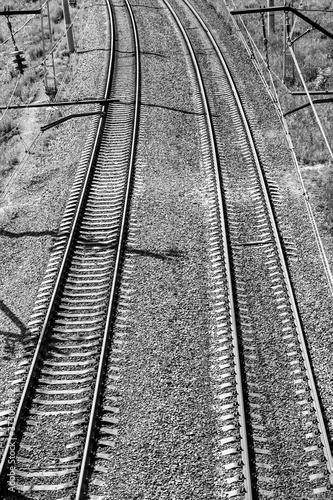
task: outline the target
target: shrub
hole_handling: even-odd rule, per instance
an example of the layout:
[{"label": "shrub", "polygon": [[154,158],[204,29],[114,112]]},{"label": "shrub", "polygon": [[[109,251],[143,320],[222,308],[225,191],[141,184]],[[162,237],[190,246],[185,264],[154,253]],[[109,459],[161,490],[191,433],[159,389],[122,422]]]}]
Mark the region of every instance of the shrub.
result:
[{"label": "shrub", "polygon": [[0,176],[4,178],[5,177],[12,171],[14,167],[18,165],[20,162],[20,151],[18,147],[14,147],[13,149],[6,150],[2,152],[1,156],[2,158],[2,162],[0,168]]},{"label": "shrub", "polygon": [[50,4],[50,15],[53,22],[53,23],[58,24],[63,18],[63,10],[61,4],[60,5],[59,2],[55,4],[54,3]]},{"label": "shrub", "polygon": [[12,117],[7,114],[0,122],[0,142],[6,142],[10,140],[13,136],[18,134],[19,133],[19,129],[16,123]]},{"label": "shrub", "polygon": [[37,26],[33,31],[34,32],[30,34],[29,38],[31,45],[38,44],[42,44],[42,31],[40,25],[39,25],[37,30]]},{"label": "shrub", "polygon": [[8,162],[10,169],[14,167],[19,164],[20,161],[19,156],[16,152],[12,152],[12,153],[8,159]]},{"label": "shrub", "polygon": [[28,49],[28,54],[30,58],[31,61],[35,61],[43,56],[43,48],[41,44],[31,44]]},{"label": "shrub", "polygon": [[[322,36],[319,31],[315,30],[298,39],[293,45],[300,68],[310,90],[333,90],[333,41]],[[329,154],[317,124],[309,107],[288,116],[288,123],[298,158],[305,164],[327,163],[329,159]],[[268,47],[270,66],[282,80],[283,56],[283,26],[284,22],[283,13],[278,13],[275,18],[275,33],[270,33]],[[265,53],[260,14],[241,16],[260,50],[264,57]],[[332,117],[333,104],[328,105],[318,105],[316,108],[328,137],[328,141],[333,145]],[[279,94],[283,110],[287,111],[307,102],[307,98],[297,97],[291,97],[281,85]],[[292,76],[292,63],[289,55],[287,62],[286,84],[290,91],[303,89],[296,68],[294,72],[295,80]],[[333,13],[305,12],[309,17],[315,20],[329,31],[333,32]],[[330,0],[308,0],[303,3],[303,7],[310,8],[330,9],[332,4]],[[237,8],[257,6],[267,3],[266,1],[234,0],[228,0],[228,5],[234,8],[233,1]],[[297,18],[293,38],[306,32],[309,28],[308,24]],[[294,0],[294,7],[299,8],[302,0]]]},{"label": "shrub", "polygon": [[64,27],[59,24],[55,24],[53,27],[53,32],[54,42],[57,42],[64,34]]}]

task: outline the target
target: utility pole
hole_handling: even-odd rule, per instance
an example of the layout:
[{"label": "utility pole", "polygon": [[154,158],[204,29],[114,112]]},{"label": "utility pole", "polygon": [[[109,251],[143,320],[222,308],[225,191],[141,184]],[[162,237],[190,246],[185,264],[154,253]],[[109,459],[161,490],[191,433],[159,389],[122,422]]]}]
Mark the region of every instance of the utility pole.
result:
[{"label": "utility pole", "polygon": [[[269,12],[268,15],[268,36],[275,32],[275,21],[274,12]],[[267,0],[267,7],[274,7],[274,0]]]},{"label": "utility pole", "polygon": [[69,7],[68,0],[63,0],[63,7],[65,24],[67,37],[68,47],[69,53],[73,53],[75,50],[73,34],[73,32],[71,24],[70,12]]},{"label": "utility pole", "polygon": [[[295,67],[293,58],[291,53],[288,50],[289,62],[290,60],[291,78],[291,83],[294,84],[295,80]],[[291,23],[292,31],[290,32],[290,36],[291,36],[296,24],[297,18],[295,19],[294,13],[292,11],[291,14]],[[290,0],[290,7],[294,7],[294,0]]]},{"label": "utility pole", "polygon": [[[293,27],[294,19],[294,15],[292,11],[290,20],[289,16],[289,12],[285,12],[284,21],[284,26],[283,57],[283,76],[282,81],[286,84],[288,67],[289,69],[290,79],[293,84],[295,77],[294,70],[294,64],[292,56],[289,53],[287,40],[290,35],[290,22]],[[293,7],[293,0],[290,0],[290,7]],[[284,5],[286,5],[287,0],[284,0]]]},{"label": "utility pole", "polygon": [[57,92],[56,74],[55,69],[53,49],[53,41],[52,30],[49,6],[49,2],[46,2],[46,6],[44,6],[44,10],[42,10],[42,0],[40,0],[41,12],[41,26],[43,46],[43,57],[44,79],[45,93],[53,100]]},{"label": "utility pole", "polygon": [[16,43],[10,18],[10,16],[24,15],[28,14],[32,14],[36,15],[41,13],[41,9],[27,10],[11,10],[9,6],[4,6],[4,10],[0,11],[0,16],[5,16],[7,20],[7,23],[15,50],[12,54],[14,57],[13,61],[15,65],[17,70],[22,74],[27,66],[25,62],[25,58],[22,50],[19,50]]},{"label": "utility pole", "polygon": [[[284,16],[284,20],[283,39],[283,71],[282,80],[284,84],[286,81],[286,61],[287,41],[287,28],[288,16],[288,12],[285,12]],[[284,6],[286,6],[286,0],[284,0]]]}]

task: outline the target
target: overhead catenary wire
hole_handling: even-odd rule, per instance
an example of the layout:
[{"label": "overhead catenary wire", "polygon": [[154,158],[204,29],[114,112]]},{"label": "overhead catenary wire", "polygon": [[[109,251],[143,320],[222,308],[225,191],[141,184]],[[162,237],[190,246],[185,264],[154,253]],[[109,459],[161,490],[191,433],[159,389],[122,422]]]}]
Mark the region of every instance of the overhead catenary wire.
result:
[{"label": "overhead catenary wire", "polygon": [[[3,187],[2,192],[0,195],[0,199],[1,203],[4,203],[11,187],[18,176],[26,165],[31,155],[37,146],[38,142],[42,136],[42,132],[38,130],[38,132],[27,149],[25,145],[25,154],[20,163],[16,168]],[[70,71],[70,67],[67,67],[66,71],[63,76],[59,86],[57,96],[59,97],[65,94],[66,90],[69,86],[71,82],[66,83],[67,76]],[[87,4],[88,0],[84,0],[84,1],[79,12],[74,16],[72,24],[76,21],[78,16],[85,5]],[[57,108],[52,108],[49,112],[46,118],[46,122],[48,122],[50,118]],[[75,109],[79,106],[74,106],[73,109]],[[29,109],[29,105],[28,105],[26,109]],[[86,24],[89,22],[87,20]]]},{"label": "overhead catenary wire", "polygon": [[290,38],[288,38],[288,43],[291,54],[296,68],[303,86],[315,117],[323,137],[328,150],[333,161],[333,153],[329,142],[325,131],[318,114],[316,110],[305,81],[301,71],[291,43]]},{"label": "overhead catenary wire", "polygon": [[[256,51],[262,62],[267,69],[267,64],[264,58],[261,53],[259,48],[255,42],[244,21],[241,16],[240,21],[240,22],[247,35],[249,39],[250,45],[252,45],[252,48]],[[269,71],[272,73],[279,82],[286,92],[290,93],[290,91],[277,73],[270,67]],[[240,27],[239,26],[235,18],[232,17],[233,22],[238,32],[241,33]],[[231,0],[234,7],[235,8],[237,7],[234,0]],[[224,0],[227,9],[229,10],[227,3],[227,0]],[[247,47],[247,44],[245,40],[244,41],[244,42]],[[262,76],[259,72],[260,77],[262,78],[263,74]]]},{"label": "overhead catenary wire", "polygon": [[[73,21],[70,26],[66,29],[64,34],[62,35],[49,53],[45,55],[41,62],[31,67],[26,68],[25,72],[26,71],[27,71],[39,68],[43,66],[47,60],[47,59],[55,50],[62,40],[66,35],[67,31],[72,27],[79,13],[79,10],[76,15],[74,17]],[[6,114],[11,103],[16,90],[18,85],[19,80],[18,80],[12,93],[6,109],[4,113],[2,115],[0,119],[0,121],[2,120],[5,114]],[[13,32],[14,35],[19,32],[22,28],[26,26],[26,24],[32,20],[36,15],[34,15],[32,19],[31,17],[20,29]],[[42,4],[41,8],[42,8],[51,0],[47,0]],[[11,39],[11,35],[7,40],[7,41]],[[4,43],[0,45],[0,47],[5,43],[4,41]],[[86,2],[82,3],[85,4]],[[57,81],[59,82],[58,78]]]},{"label": "overhead catenary wire", "polygon": [[5,109],[0,118],[0,122],[3,120],[6,115],[8,111],[14,96],[22,75],[20,73],[19,75],[16,82],[15,86],[12,92],[8,102],[7,105],[6,109]]},{"label": "overhead catenary wire", "polygon": [[[26,27],[27,23],[28,24],[38,16],[38,14],[33,14],[22,26],[13,32],[14,37],[17,34]],[[0,48],[4,45],[9,41],[11,40],[11,36],[10,36],[2,42],[0,44]],[[41,8],[42,8],[51,0],[47,0],[42,4]],[[8,14],[10,17],[10,11],[9,9]]]},{"label": "overhead catenary wire", "polygon": [[[80,11],[78,11],[74,16],[70,25],[69,24],[67,28],[65,31],[52,48],[37,65],[34,66],[34,68],[42,66],[46,63],[47,59],[56,49],[62,40],[67,34],[67,33],[73,26],[78,15],[79,15]],[[84,0],[83,4],[81,6],[80,10],[86,7],[87,0]],[[51,0],[48,0],[44,3],[46,3]]]},{"label": "overhead catenary wire", "polygon": [[[52,48],[43,58],[38,64],[26,69],[27,72],[30,69],[34,69],[44,65],[47,60],[49,56],[53,53],[61,42],[63,38],[67,35],[67,33],[73,26],[76,19],[79,14],[79,10],[75,15],[70,25],[69,24],[65,31],[57,41]],[[16,34],[26,26],[32,19],[36,17],[36,14],[31,18],[23,25],[19,29],[12,33],[15,35]],[[11,40],[11,36],[9,38],[0,44],[0,47],[6,43],[10,40]],[[42,8],[47,4],[50,0],[46,0],[42,5]],[[86,2],[85,1],[81,7],[82,9],[83,7]]]},{"label": "overhead catenary wire", "polygon": [[[29,147],[25,147],[25,155],[22,160],[8,180],[3,189],[0,199],[3,203],[6,198],[12,185],[19,174],[26,165],[28,160],[30,156],[37,146],[38,142],[42,136],[42,132],[40,130],[34,138],[32,142]],[[70,67],[68,67],[63,77],[58,90],[58,96],[63,95],[66,91],[69,86],[70,82],[66,83],[67,76],[70,71]],[[56,111],[53,107],[48,114],[46,118],[46,122],[50,120],[51,115]],[[82,7],[84,7],[88,0],[84,0]],[[74,17],[73,22],[75,21],[79,13]],[[76,106],[72,109],[75,109],[79,106]],[[88,22],[87,20],[86,26]]]},{"label": "overhead catenary wire", "polygon": [[[240,38],[248,53],[250,52],[253,56],[251,58],[260,77],[276,109],[287,139],[287,143],[291,153],[294,166],[302,188],[303,198],[310,221],[321,260],[322,260],[324,270],[330,292],[333,298],[333,276],[326,252],[310,200],[308,195],[303,177],[296,153],[287,121],[283,114],[282,106],[276,86],[273,77],[273,72],[266,65],[263,57],[243,22],[242,22],[249,36],[250,43],[257,49],[256,51],[268,71],[271,84],[271,86],[269,86],[262,71],[262,66],[259,64],[253,51],[253,47],[249,46],[238,25],[234,17],[232,20],[238,31],[241,35]],[[224,4],[229,12],[227,0],[224,0]],[[232,0],[233,5],[236,6],[234,0]]]},{"label": "overhead catenary wire", "polygon": [[[297,69],[303,86],[305,89],[306,94],[308,98],[321,132],[323,136],[325,143],[333,160],[333,153],[320,119],[316,111],[312,100],[309,93],[308,89],[304,87],[304,85],[306,86],[305,82],[302,75],[294,52],[292,48],[293,41],[291,41],[289,35],[288,43],[290,51],[294,61],[295,66]],[[271,69],[267,63],[264,59],[259,49],[255,43],[246,26],[244,22],[241,17],[241,22],[246,30],[248,35],[260,56],[260,57],[266,68],[270,75],[271,73]],[[235,1],[231,0],[234,7],[236,7]],[[284,85],[289,94],[291,93],[289,89]],[[227,8],[228,8],[226,1],[227,0],[223,0]],[[295,21],[292,32],[294,28],[296,23]],[[236,22],[234,23],[238,26]],[[274,73],[275,77],[277,75]],[[278,77],[279,81],[281,79]]]},{"label": "overhead catenary wire", "polygon": [[[79,10],[75,16],[74,15],[73,21],[66,31],[64,33],[59,39],[52,49],[42,60],[42,61],[35,65],[30,67],[26,68],[26,72],[30,70],[36,69],[42,67],[43,65],[46,61],[48,56],[52,54],[52,53],[66,35],[67,31],[72,27],[76,19],[79,14]],[[16,82],[16,84],[9,101],[7,105],[6,111],[5,111],[0,119],[0,122],[3,117],[3,116],[7,111],[8,107],[8,105],[9,107],[13,97],[18,84],[18,82]],[[46,5],[50,0],[46,0],[42,5],[42,7]],[[85,0],[82,5],[81,8],[85,7],[87,0]],[[68,72],[68,68],[67,67],[66,73]],[[59,79],[56,80],[60,83]],[[29,104],[26,106],[29,107]]]}]

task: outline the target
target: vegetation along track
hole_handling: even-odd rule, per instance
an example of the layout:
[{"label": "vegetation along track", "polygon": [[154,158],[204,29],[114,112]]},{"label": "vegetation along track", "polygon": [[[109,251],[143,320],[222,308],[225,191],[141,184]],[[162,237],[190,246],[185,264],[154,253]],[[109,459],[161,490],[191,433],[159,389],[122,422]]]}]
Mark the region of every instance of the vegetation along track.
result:
[{"label": "vegetation along track", "polygon": [[[76,179],[50,260],[46,275],[39,291],[35,308],[29,324],[30,334],[26,344],[26,355],[17,374],[16,393],[20,399],[9,402],[10,406],[1,412],[4,419],[1,436],[3,447],[1,470],[2,498],[13,491],[20,492],[27,498],[60,498],[66,493],[66,498],[82,498],[85,494],[89,462],[94,457],[95,470],[105,470],[98,463],[106,460],[113,445],[117,407],[104,392],[109,382],[105,368],[110,342],[113,312],[126,232],[126,223],[130,197],[138,121],[139,77],[139,52],[135,21],[129,3],[125,0],[112,6],[111,2],[106,2],[110,26],[110,53],[104,93],[104,97],[114,99],[110,105],[100,107],[102,114]],[[11,487],[14,455],[15,459],[15,488]]]},{"label": "vegetation along track", "polygon": [[224,498],[308,498],[314,495],[321,498],[330,498],[330,483],[333,463],[329,440],[312,371],[303,330],[288,271],[288,259],[293,258],[293,247],[281,237],[275,208],[280,200],[278,188],[266,175],[253,137],[251,128],[230,70],[208,27],[192,4],[186,0],[164,0],[182,32],[192,56],[193,64],[200,89],[202,106],[206,119],[201,121],[203,150],[211,191],[215,200],[211,199],[211,241],[212,259],[216,281],[216,308],[218,336],[214,376],[217,382],[217,410],[221,424],[220,455],[220,486]]}]

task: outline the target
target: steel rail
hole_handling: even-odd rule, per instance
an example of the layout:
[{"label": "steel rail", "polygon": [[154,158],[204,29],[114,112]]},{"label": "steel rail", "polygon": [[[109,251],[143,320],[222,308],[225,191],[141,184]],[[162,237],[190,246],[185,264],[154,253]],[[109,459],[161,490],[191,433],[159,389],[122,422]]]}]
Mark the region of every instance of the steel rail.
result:
[{"label": "steel rail", "polygon": [[126,4],[131,20],[133,30],[135,49],[136,68],[135,85],[135,104],[133,120],[133,126],[130,157],[123,211],[120,229],[114,271],[104,333],[103,340],[95,386],[94,394],[88,427],[79,477],[75,500],[81,500],[85,494],[85,484],[91,453],[91,449],[95,431],[98,409],[104,374],[104,369],[106,364],[108,347],[111,335],[112,320],[116,299],[116,294],[120,271],[121,261],[125,241],[126,229],[126,225],[128,217],[128,211],[130,203],[130,196],[134,170],[135,151],[138,133],[139,117],[140,72],[139,43],[137,27],[132,8],[128,0],[124,0]]},{"label": "steel rail", "polygon": [[[51,318],[55,305],[60,285],[64,272],[77,228],[77,224],[82,211],[83,205],[87,192],[89,182],[96,157],[105,119],[104,115],[107,108],[107,104],[102,105],[103,116],[99,119],[95,138],[89,162],[86,175],[78,202],[77,209],[73,221],[72,226],[64,252],[63,258],[60,266],[43,325],[31,363],[13,422],[9,432],[9,436],[3,453],[0,465],[0,491],[5,483],[8,462],[11,446],[15,446],[16,436],[18,432],[22,417],[27,405],[27,402],[37,368],[44,342],[49,326]],[[109,16],[110,30],[109,64],[104,93],[104,100],[110,93],[114,64],[114,30],[113,19],[111,9],[109,4],[110,0],[105,0]]]},{"label": "steel rail", "polygon": [[252,500],[253,496],[252,488],[251,473],[246,417],[242,376],[241,362],[239,349],[237,325],[235,302],[235,294],[232,276],[232,269],[230,255],[226,217],[224,204],[222,196],[222,187],[220,177],[220,169],[217,149],[217,143],[213,125],[212,115],[209,106],[208,99],[201,72],[193,47],[189,38],[176,13],[167,0],[162,0],[168,7],[182,33],[191,56],[199,85],[202,98],[211,145],[217,190],[218,202],[220,217],[225,264],[227,279],[230,319],[232,333],[234,352],[234,360],[237,390],[238,408],[239,413],[242,455],[242,459],[244,467],[244,482],[247,500]]},{"label": "steel rail", "polygon": [[227,76],[239,110],[250,145],[260,181],[270,221],[273,234],[278,252],[291,307],[298,337],[307,374],[310,391],[312,397],[322,444],[327,462],[328,472],[333,473],[333,460],[328,436],[312,369],[307,347],[296,300],[287,264],[286,259],[273,208],[267,184],[259,158],[253,135],[238,91],[236,87],[234,79],[222,53],[209,29],[195,9],[188,0],[183,0],[192,11],[202,26],[213,45],[224,69]]}]

